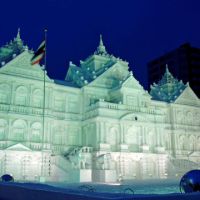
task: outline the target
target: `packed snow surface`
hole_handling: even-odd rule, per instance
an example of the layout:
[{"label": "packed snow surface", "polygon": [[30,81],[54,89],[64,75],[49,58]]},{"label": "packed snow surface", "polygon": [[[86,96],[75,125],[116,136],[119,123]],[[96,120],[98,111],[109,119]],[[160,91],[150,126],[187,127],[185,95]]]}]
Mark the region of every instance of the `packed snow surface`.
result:
[{"label": "packed snow surface", "polygon": [[15,182],[11,183],[0,183],[0,199],[4,200],[69,200],[90,200],[117,199],[124,200],[128,199],[141,200],[180,200],[200,200],[200,193],[181,194],[179,191],[179,181],[167,181],[151,181],[125,182],[121,184],[114,184],[82,183],[78,184],[68,183],[51,183],[47,184],[31,183],[19,183]]}]

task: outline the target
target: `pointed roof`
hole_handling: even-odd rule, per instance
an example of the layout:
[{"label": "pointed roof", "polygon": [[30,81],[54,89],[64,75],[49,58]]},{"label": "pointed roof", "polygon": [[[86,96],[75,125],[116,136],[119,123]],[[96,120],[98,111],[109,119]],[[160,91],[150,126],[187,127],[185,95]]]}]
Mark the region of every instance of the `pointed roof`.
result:
[{"label": "pointed roof", "polygon": [[16,39],[21,40],[20,33],[20,28],[18,28],[17,36]]},{"label": "pointed roof", "polygon": [[133,72],[131,71],[130,70],[129,74],[122,84],[122,87],[124,87],[140,90],[144,90],[142,86],[140,84],[138,80],[137,81],[133,75]]},{"label": "pointed roof", "polygon": [[25,48],[28,48],[24,46],[23,41],[20,36],[20,28],[18,28],[18,31],[16,37],[7,44],[0,48],[0,67],[4,65],[4,64],[8,62],[18,55],[23,52]]},{"label": "pointed roof", "polygon": [[178,81],[177,79],[173,77],[173,75],[169,72],[168,65],[166,65],[166,69],[164,74],[162,78],[158,83],[159,84],[153,83],[155,84],[151,85],[151,89],[150,93],[153,99],[156,100],[168,102],[174,102],[183,91],[186,87],[186,85],[184,85],[182,81]]},{"label": "pointed roof", "polygon": [[177,78],[176,80],[170,72],[169,71],[167,63],[166,65],[166,69],[163,77],[162,78],[159,82],[160,85],[171,84],[177,82]]},{"label": "pointed roof", "polygon": [[102,35],[100,33],[100,37],[99,46],[98,46],[96,51],[95,54],[100,55],[106,55],[107,53],[106,49],[103,43]]},{"label": "pointed roof", "polygon": [[186,87],[179,97],[176,99],[175,103],[177,104],[181,104],[193,106],[197,106],[200,107],[200,101],[196,94],[194,92],[191,88],[189,84],[187,82]]},{"label": "pointed roof", "polygon": [[80,66],[78,66],[70,62],[67,74],[65,80],[76,87],[82,87],[88,84],[96,79],[104,73],[115,64],[118,62],[126,69],[128,65],[128,62],[122,60],[122,59],[114,57],[113,55],[109,55],[107,52],[103,42],[102,35],[100,35],[99,45],[98,45],[97,49],[94,54],[90,55],[88,58],[83,61],[80,61]]},{"label": "pointed roof", "polygon": [[15,144],[5,149],[7,150],[20,151],[31,151],[31,149],[20,143],[16,143],[18,144]]},{"label": "pointed roof", "polygon": [[117,62],[114,61],[112,60],[108,61],[107,61],[102,68],[100,68],[97,70],[92,70],[88,67],[82,68],[77,66],[70,62],[69,68],[65,80],[71,82],[74,87],[82,87],[89,84],[89,83],[93,81],[102,74],[106,71]]},{"label": "pointed roof", "polygon": [[123,83],[129,76],[128,65],[126,69],[122,64],[115,62],[109,62],[104,69],[100,70],[98,70],[96,74],[97,76],[92,82],[91,80],[90,86],[94,87],[98,87],[110,89],[119,89],[121,88]]},{"label": "pointed roof", "polygon": [[[26,49],[21,53],[15,57],[10,61],[0,68],[0,74],[4,74],[9,75],[22,77],[30,79],[40,80],[42,81],[44,80],[44,73],[39,64],[34,65],[34,67],[32,66],[30,61],[34,53]],[[46,74],[45,77],[45,80],[48,82],[54,82]],[[46,73],[46,71],[44,72]]]}]

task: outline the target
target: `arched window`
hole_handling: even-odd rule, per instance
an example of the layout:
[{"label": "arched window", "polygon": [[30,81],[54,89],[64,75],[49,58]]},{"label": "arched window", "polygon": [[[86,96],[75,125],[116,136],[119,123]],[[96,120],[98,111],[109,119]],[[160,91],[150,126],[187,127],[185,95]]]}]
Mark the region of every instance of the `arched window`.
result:
[{"label": "arched window", "polygon": [[27,128],[26,122],[23,120],[17,120],[15,121],[14,121],[11,132],[11,139],[17,141],[24,141],[25,137],[25,135]]},{"label": "arched window", "polygon": [[197,113],[195,118],[197,126],[198,125],[200,125],[200,113]]},{"label": "arched window", "polygon": [[10,102],[9,98],[9,94],[11,94],[10,87],[9,85],[5,84],[0,84],[0,103],[9,103]]},{"label": "arched window", "polygon": [[33,107],[42,107],[43,105],[43,92],[39,89],[35,89],[33,92],[32,99],[32,103]]},{"label": "arched window", "polygon": [[[170,139],[170,135],[166,133],[165,135],[164,133],[164,143],[165,147],[167,150],[170,149],[170,145],[171,141]],[[153,139],[153,138],[152,137],[152,139]]]},{"label": "arched window", "polygon": [[54,109],[58,111],[61,111],[65,110],[65,105],[64,101],[65,103],[64,98],[61,94],[58,93],[57,96],[54,97]]},{"label": "arched window", "polygon": [[7,124],[6,120],[2,119],[0,119],[0,140],[3,140],[5,137]]},{"label": "arched window", "polygon": [[53,141],[51,141],[55,144],[62,144],[63,140],[62,142],[63,137],[64,129],[63,127],[55,127],[54,130],[53,137]]},{"label": "arched window", "polygon": [[[67,141],[68,145],[77,145],[78,141],[77,137],[78,139],[78,132],[73,130],[74,131],[69,131],[67,137]],[[87,141],[86,142],[87,144]]]},{"label": "arched window", "polygon": [[32,124],[31,127],[31,141],[36,142],[40,142],[42,139],[42,127],[41,123],[37,122],[36,122]]},{"label": "arched window", "polygon": [[193,116],[191,112],[187,112],[187,122],[188,124],[192,124],[193,122]]},{"label": "arched window", "polygon": [[128,147],[130,151],[134,151],[137,152],[139,151],[139,145],[142,144],[142,140],[143,140],[141,133],[140,135],[140,131],[139,127],[133,126],[132,126],[129,128],[128,129],[125,135],[125,143],[128,144]]},{"label": "arched window", "polygon": [[27,104],[28,96],[28,92],[27,88],[23,86],[19,86],[16,90],[15,95],[15,104],[18,105],[25,105]]},{"label": "arched window", "polygon": [[194,151],[195,149],[195,137],[194,136],[190,136],[189,139],[189,141],[188,146],[190,151]]},{"label": "arched window", "polygon": [[125,140],[126,144],[138,144],[139,140],[138,142],[138,128],[136,127],[130,127],[127,131],[127,132],[125,136]]},{"label": "arched window", "polygon": [[111,144],[112,145],[116,145],[117,143],[117,138],[118,132],[116,128],[112,127],[107,135],[107,143]]},{"label": "arched window", "polygon": [[180,150],[184,150],[188,149],[188,138],[185,136],[181,135],[179,138],[179,142],[178,140]]},{"label": "arched window", "polygon": [[185,123],[184,122],[184,116],[183,112],[179,111],[177,114],[177,122],[181,124]]},{"label": "arched window", "polygon": [[198,137],[196,141],[196,150],[199,151],[200,151],[200,137]]}]

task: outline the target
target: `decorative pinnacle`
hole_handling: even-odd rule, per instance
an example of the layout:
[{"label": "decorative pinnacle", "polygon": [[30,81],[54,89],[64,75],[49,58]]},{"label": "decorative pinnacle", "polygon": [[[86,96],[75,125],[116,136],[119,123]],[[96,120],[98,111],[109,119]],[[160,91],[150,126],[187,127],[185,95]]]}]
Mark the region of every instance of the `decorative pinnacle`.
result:
[{"label": "decorative pinnacle", "polygon": [[104,46],[102,38],[102,35],[100,33],[100,44],[98,45],[103,46]]},{"label": "decorative pinnacle", "polygon": [[18,28],[17,37],[15,38],[21,39],[20,34],[20,28]]},{"label": "decorative pinnacle", "polygon": [[166,64],[166,72],[169,73],[168,64]]},{"label": "decorative pinnacle", "polygon": [[100,39],[99,46],[97,48],[97,54],[107,54],[106,48],[105,47],[103,43],[102,35],[100,33]]}]

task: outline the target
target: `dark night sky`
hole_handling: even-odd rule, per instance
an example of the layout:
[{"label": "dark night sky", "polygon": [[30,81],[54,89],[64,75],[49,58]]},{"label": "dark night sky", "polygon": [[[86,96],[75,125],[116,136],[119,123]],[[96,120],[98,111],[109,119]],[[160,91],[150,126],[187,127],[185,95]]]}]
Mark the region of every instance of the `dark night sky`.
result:
[{"label": "dark night sky", "polygon": [[94,52],[99,42],[99,34],[102,33],[105,46],[107,47],[108,52],[129,62],[135,76],[142,84],[146,86],[146,63],[150,60],[168,51],[177,47],[184,42],[189,42],[195,46],[200,47],[200,0],[39,0],[1,0],[0,5],[1,9],[0,14],[0,46],[11,40],[16,34],[18,26],[21,28],[21,37],[30,48],[36,49],[42,40],[44,27],[48,28],[47,58],[48,62],[48,73],[51,78],[63,79],[66,73],[68,64],[70,60],[79,65],[79,60],[83,60]]}]

